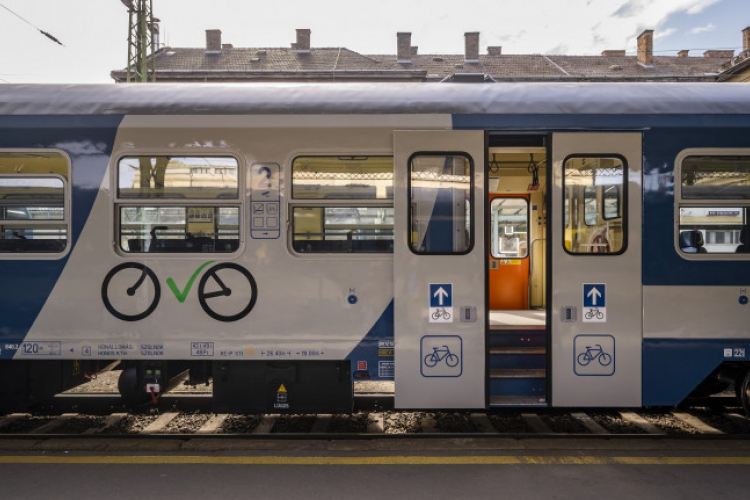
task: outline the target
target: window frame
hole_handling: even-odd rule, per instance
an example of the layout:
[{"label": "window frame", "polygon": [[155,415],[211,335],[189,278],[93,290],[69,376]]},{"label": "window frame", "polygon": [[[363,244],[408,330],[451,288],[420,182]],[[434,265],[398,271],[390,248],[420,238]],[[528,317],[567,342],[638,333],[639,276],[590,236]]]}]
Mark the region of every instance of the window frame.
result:
[{"label": "window frame", "polygon": [[49,178],[60,179],[63,184],[63,218],[47,220],[8,220],[0,221],[0,225],[9,225],[44,226],[55,225],[64,226],[66,233],[65,246],[60,252],[0,252],[0,260],[59,260],[66,257],[70,253],[72,245],[72,212],[73,208],[72,191],[73,163],[68,153],[63,150],[55,148],[1,148],[0,154],[9,156],[16,155],[32,155],[36,154],[49,156],[58,155],[67,165],[67,177],[59,174],[49,173],[38,174],[28,173],[18,175],[0,174],[1,178]]},{"label": "window frame", "polygon": [[[597,256],[601,257],[608,256],[617,256],[622,255],[627,251],[629,244],[629,219],[628,215],[629,199],[629,187],[630,175],[629,164],[627,160],[622,154],[616,153],[571,153],[564,158],[562,162],[561,174],[562,180],[562,187],[563,193],[569,187],[566,183],[565,167],[567,162],[573,158],[612,158],[620,161],[623,169],[622,192],[622,202],[619,208],[620,212],[620,216],[613,219],[606,219],[602,218],[602,220],[615,220],[618,218],[622,219],[622,230],[623,234],[622,247],[616,252],[604,252],[600,253],[596,252],[573,252],[566,248],[565,241],[566,228],[574,229],[574,223],[572,217],[569,222],[569,226],[565,226],[565,203],[564,199],[561,207],[562,236],[561,245],[566,254],[573,256]],[[599,212],[603,217],[604,211],[603,193],[601,197],[597,196],[597,208],[602,208]],[[581,196],[584,207],[584,224],[588,227],[593,227],[585,223],[585,198]],[[576,211],[580,210],[580,207],[575,206]],[[577,195],[572,198],[578,200]]]},{"label": "window frame", "polygon": [[[118,254],[129,258],[188,259],[200,256],[212,256],[218,258],[235,257],[243,252],[249,230],[245,227],[247,216],[247,187],[246,174],[247,166],[241,153],[233,150],[173,150],[134,150],[123,152],[112,157],[110,177],[112,184],[112,197],[111,210],[114,232],[112,241],[115,250]],[[123,249],[121,245],[121,208],[168,207],[211,207],[215,208],[234,207],[238,209],[238,246],[233,252],[134,252]],[[165,157],[180,157],[233,158],[237,163],[237,197],[231,198],[178,198],[120,197],[119,176],[120,163],[123,159],[143,157]]]},{"label": "window frame", "polygon": [[475,163],[471,155],[466,152],[460,151],[419,151],[411,154],[407,162],[407,181],[406,192],[408,199],[408,207],[407,222],[409,225],[405,228],[406,234],[411,236],[411,225],[413,217],[412,188],[412,161],[419,156],[460,156],[466,158],[469,163],[469,181],[468,185],[470,214],[469,221],[470,239],[469,244],[466,249],[460,252],[424,252],[416,251],[412,244],[410,236],[407,238],[407,245],[410,251],[415,255],[423,256],[428,255],[468,255],[473,251],[475,244],[475,217],[476,208],[475,201]]},{"label": "window frame", "polygon": [[673,222],[674,228],[673,233],[673,244],[676,254],[685,260],[704,261],[743,261],[750,260],[750,254],[746,253],[684,253],[679,245],[680,231],[680,208],[737,208],[750,210],[750,199],[736,199],[682,198],[682,164],[685,159],[691,156],[750,156],[750,148],[687,148],[680,151],[675,158],[673,174],[674,202]]},{"label": "window frame", "polygon": [[[386,208],[394,209],[395,189],[395,158],[392,151],[376,151],[372,152],[354,151],[335,152],[321,151],[312,152],[304,150],[294,152],[283,169],[288,180],[288,196],[285,203],[287,211],[287,248],[290,254],[297,258],[308,260],[392,260],[394,252],[300,252],[295,249],[295,226],[294,213],[297,208]],[[375,157],[390,158],[393,165],[394,176],[391,181],[391,191],[394,195],[390,198],[348,198],[344,197],[330,198],[294,198],[294,162],[299,158],[306,157],[329,158],[352,157]],[[394,220],[392,245],[395,245],[395,220]]]}]

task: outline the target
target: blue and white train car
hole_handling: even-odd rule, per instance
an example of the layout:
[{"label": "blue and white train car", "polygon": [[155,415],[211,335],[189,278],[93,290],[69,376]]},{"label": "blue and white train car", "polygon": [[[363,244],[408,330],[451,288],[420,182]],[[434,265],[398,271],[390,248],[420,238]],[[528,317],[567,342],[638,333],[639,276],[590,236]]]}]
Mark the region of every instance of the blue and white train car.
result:
[{"label": "blue and white train car", "polygon": [[120,391],[131,402],[166,391],[173,376],[188,369],[193,383],[212,381],[216,409],[270,411],[348,411],[357,381],[393,381],[396,408],[486,408],[510,405],[629,407],[677,404],[689,396],[720,391],[733,384],[747,407],[750,351],[750,87],[730,84],[558,84],[428,84],[40,86],[2,85],[0,97],[0,405],[6,410],[30,405],[82,381],[85,374],[115,359],[124,365]]}]

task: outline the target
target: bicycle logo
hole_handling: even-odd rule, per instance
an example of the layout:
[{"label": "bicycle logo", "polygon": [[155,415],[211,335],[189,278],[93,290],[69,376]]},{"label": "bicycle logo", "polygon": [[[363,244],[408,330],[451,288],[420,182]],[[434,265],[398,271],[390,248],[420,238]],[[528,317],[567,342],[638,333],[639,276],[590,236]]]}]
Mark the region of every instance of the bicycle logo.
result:
[{"label": "bicycle logo", "polygon": [[436,366],[440,362],[444,360],[448,367],[456,367],[459,362],[459,357],[451,352],[447,345],[443,345],[442,348],[438,347],[433,347],[433,352],[425,356],[424,361],[425,365],[431,368]]},{"label": "bicycle logo", "polygon": [[[126,262],[116,266],[108,272],[102,283],[101,294],[104,305],[108,312],[118,319],[125,321],[139,321],[149,316],[156,309],[161,297],[161,287],[154,271],[142,263],[134,262]],[[207,269],[200,279],[198,286],[198,299],[202,309],[211,317],[217,320],[227,322],[236,321],[246,316],[255,305],[258,293],[256,282],[248,270],[237,264],[227,262],[217,264]],[[208,261],[200,266],[193,274],[183,290],[179,289],[172,278],[167,278],[166,283],[181,304],[185,301],[195,280],[202,270],[215,261]]]},{"label": "bicycle logo", "polygon": [[586,366],[594,360],[598,360],[599,364],[604,367],[608,366],[612,361],[612,356],[606,353],[600,344],[595,344],[596,347],[586,346],[586,351],[579,354],[576,361],[582,366]]},{"label": "bicycle logo", "polygon": [[596,318],[596,319],[600,320],[604,319],[604,314],[596,307],[591,307],[585,314],[585,318],[588,319],[592,319]]},{"label": "bicycle logo", "polygon": [[437,308],[432,314],[431,316],[433,320],[440,320],[438,319],[450,320],[451,316],[450,312],[444,308]]}]

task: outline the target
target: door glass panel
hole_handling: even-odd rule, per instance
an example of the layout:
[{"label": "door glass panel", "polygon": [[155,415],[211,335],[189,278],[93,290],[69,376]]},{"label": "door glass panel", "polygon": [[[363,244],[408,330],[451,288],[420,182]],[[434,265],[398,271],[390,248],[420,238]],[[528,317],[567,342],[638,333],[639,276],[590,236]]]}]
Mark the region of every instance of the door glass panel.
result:
[{"label": "door glass panel", "polygon": [[492,244],[491,253],[494,258],[503,259],[514,259],[525,258],[528,253],[528,201],[522,198],[494,198],[491,203],[492,231]]},{"label": "door glass panel", "polygon": [[472,164],[470,158],[463,154],[416,154],[410,162],[410,245],[413,252],[420,254],[462,254],[470,251],[473,243],[472,230],[471,187]]},{"label": "door glass panel", "polygon": [[[609,156],[595,157],[577,157],[573,156],[566,159],[564,166],[564,184],[565,192],[570,194],[570,201],[564,202],[564,248],[571,254],[618,254],[624,251],[627,239],[625,221],[622,215],[625,197],[626,166],[622,158]],[[580,215],[577,209],[579,199],[585,208]],[[569,214],[571,202],[574,210]]]}]

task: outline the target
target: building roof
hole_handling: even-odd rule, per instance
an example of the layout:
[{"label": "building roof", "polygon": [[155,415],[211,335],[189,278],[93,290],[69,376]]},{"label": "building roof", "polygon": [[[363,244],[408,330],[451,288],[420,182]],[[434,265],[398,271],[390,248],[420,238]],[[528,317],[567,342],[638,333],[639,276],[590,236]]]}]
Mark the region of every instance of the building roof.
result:
[{"label": "building roof", "polygon": [[718,81],[732,80],[738,77],[744,81],[750,81],[750,50],[745,50],[735,57],[723,65],[721,74]]},{"label": "building roof", "polygon": [[[642,54],[627,56],[624,51],[606,51],[600,56],[543,55],[539,54],[502,54],[500,47],[491,47],[488,54],[477,55],[474,61],[467,61],[465,54],[418,54],[417,47],[410,47],[411,54],[390,54],[364,55],[343,47],[333,48],[309,48],[309,30],[297,30],[308,31],[305,50],[294,48],[235,48],[228,44],[217,45],[216,49],[168,47],[157,50],[155,64],[158,81],[208,82],[247,81],[432,81],[457,80],[471,74],[476,81],[716,81],[722,67],[731,57],[715,57],[721,53],[710,52],[701,57],[675,56],[654,56],[649,48],[648,59],[642,59]],[[126,81],[127,69],[112,71],[114,81]],[[475,36],[478,45],[478,33],[466,33]],[[638,60],[649,60],[648,66]],[[650,37],[652,32],[643,32]],[[220,30],[208,30],[216,33]]]},{"label": "building roof", "polygon": [[428,80],[443,79],[457,73],[480,73],[491,76],[496,81],[570,80],[575,81],[604,80],[659,80],[664,81],[697,80],[714,81],[719,71],[720,66],[726,62],[727,58],[703,57],[655,57],[651,66],[639,64],[637,56],[576,56],[531,54],[533,55],[479,55],[479,63],[466,63],[463,55],[420,55],[412,56],[412,64],[398,64],[393,55],[374,55],[368,57],[380,61],[385,69],[422,69],[426,71]]}]

